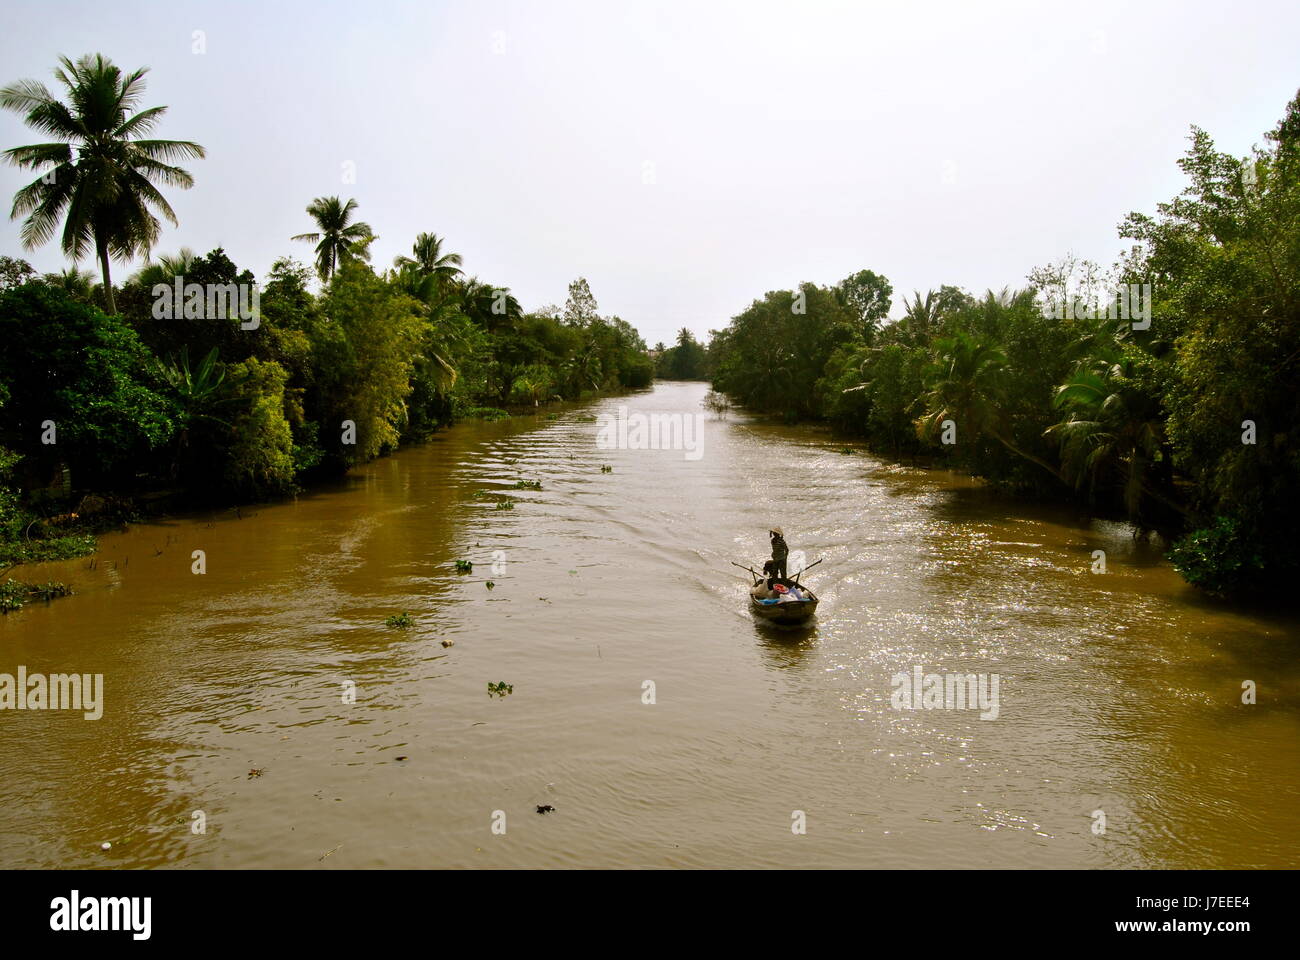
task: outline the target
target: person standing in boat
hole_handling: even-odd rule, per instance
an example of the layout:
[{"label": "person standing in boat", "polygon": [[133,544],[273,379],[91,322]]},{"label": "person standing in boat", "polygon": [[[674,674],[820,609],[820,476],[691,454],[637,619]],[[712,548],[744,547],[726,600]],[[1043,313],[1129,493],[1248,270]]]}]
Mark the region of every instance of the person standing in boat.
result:
[{"label": "person standing in boat", "polygon": [[[782,528],[773,526],[770,531],[772,554],[772,578],[786,578],[787,574],[786,569],[788,554],[788,547],[784,539]],[[773,580],[769,579],[769,589],[772,585]]]}]

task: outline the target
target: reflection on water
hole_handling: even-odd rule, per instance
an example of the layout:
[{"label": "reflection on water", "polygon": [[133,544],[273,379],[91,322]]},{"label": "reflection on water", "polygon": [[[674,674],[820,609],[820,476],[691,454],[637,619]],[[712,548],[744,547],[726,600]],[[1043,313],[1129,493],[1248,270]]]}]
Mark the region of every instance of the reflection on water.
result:
[{"label": "reflection on water", "polygon": [[[633,412],[698,413],[704,384],[660,384],[651,392],[579,406],[557,416],[464,425],[290,502],[149,523],[103,539],[97,565],[71,560],[34,575],[72,581],[77,596],[0,618],[0,670],[103,672],[107,694],[103,720],[52,712],[0,712],[0,865],[259,867],[584,866],[1295,866],[1300,824],[1300,687],[1295,620],[1221,609],[1198,599],[1160,558],[1161,548],[1114,524],[997,498],[968,479],[847,455],[819,431],[761,425],[741,415],[706,420],[700,459],[667,450],[597,450],[593,417],[626,404]],[[775,628],[748,615],[746,577],[729,563],[760,561],[777,522],[793,548],[827,560],[807,577],[822,602],[807,628]],[[927,672],[1000,674],[1000,718],[983,722],[973,710],[893,710],[891,677],[919,665]],[[384,627],[385,617],[407,610],[416,623],[407,631]],[[1260,704],[1240,704],[1242,681],[1259,683]],[[793,810],[807,812],[808,835],[791,834]],[[206,550],[207,574],[190,573],[192,550]],[[489,832],[494,810],[507,811],[506,836]],[[1091,574],[1093,550],[1106,551],[1107,573]],[[207,815],[207,834],[190,832],[195,810]],[[1106,811],[1106,835],[1090,831],[1097,809]],[[496,680],[514,685],[509,697],[486,694]]]}]

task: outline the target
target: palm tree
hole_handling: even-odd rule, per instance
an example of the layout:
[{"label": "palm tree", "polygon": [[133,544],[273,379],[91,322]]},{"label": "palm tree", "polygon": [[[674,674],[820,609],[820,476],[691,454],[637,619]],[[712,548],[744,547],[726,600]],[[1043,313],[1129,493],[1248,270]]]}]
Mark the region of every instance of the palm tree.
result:
[{"label": "palm tree", "polygon": [[184,188],[193,186],[191,174],[171,162],[183,158],[203,158],[204,148],[190,141],[144,139],[168,108],[154,107],[136,112],[144,87],[145,67],[124,76],[110,60],[98,54],[85,56],[75,63],[63,56],[54,76],[67,88],[68,104],[56,99],[42,83],[23,79],[0,90],[0,106],[24,114],[24,123],[56,141],[12,148],[3,154],[15,166],[44,172],[15,194],[10,219],[26,216],[20,232],[25,247],[31,249],[50,241],[62,219],[61,249],[74,263],[93,250],[100,265],[108,312],[116,313],[109,259],[129,260],[157,242],[161,228],[155,210],[175,225],[176,215],[155,184]]},{"label": "palm tree", "polygon": [[907,296],[903,298],[905,313],[903,319],[910,343],[924,344],[928,342],[931,330],[938,326],[939,312],[939,304],[936,291],[928,290],[922,302],[920,291],[914,291],[913,301],[908,301]]},{"label": "palm tree", "polygon": [[580,396],[582,390],[588,386],[599,391],[603,374],[603,367],[594,343],[589,342],[578,348],[563,364],[561,368],[573,396]]},{"label": "palm tree", "polygon": [[1052,405],[1067,412],[1066,418],[1044,431],[1060,445],[1063,477],[1077,488],[1094,488],[1100,478],[1117,477],[1123,480],[1123,500],[1130,517],[1138,517],[1143,497],[1148,496],[1183,514],[1187,510],[1156,488],[1158,470],[1169,467],[1171,452],[1166,438],[1160,401],[1142,382],[1143,363],[1139,357],[1112,344],[1081,363],[1071,378],[1057,389]]},{"label": "palm tree", "polygon": [[328,283],[340,264],[351,259],[370,260],[369,245],[375,238],[371,227],[363,222],[350,222],[358,204],[352,198],[345,203],[336,196],[316,198],[305,210],[315,221],[319,231],[293,236],[292,240],[316,243],[316,265],[318,273],[324,283]]},{"label": "palm tree", "polygon": [[464,327],[469,321],[453,312],[437,310],[430,313],[423,330],[421,344],[421,357],[428,363],[420,365],[422,370],[431,382],[437,394],[446,394],[455,384],[459,376],[459,371],[454,362],[456,352],[468,340]]},{"label": "palm tree", "polygon": [[188,247],[182,247],[175,256],[166,255],[160,256],[156,262],[146,262],[138,272],[128,280],[128,283],[135,283],[148,290],[158,283],[170,284],[176,277],[186,275],[196,258],[194,251]]},{"label": "palm tree", "polygon": [[553,379],[551,372],[544,364],[532,364],[525,367],[515,375],[511,392],[511,396],[517,396],[526,401],[530,401],[534,407],[539,407],[541,399],[549,394]]},{"label": "palm tree", "polygon": [[459,254],[451,252],[442,254],[443,239],[429,233],[420,233],[413,244],[413,257],[399,256],[394,259],[394,266],[399,269],[412,268],[421,276],[435,276],[441,278],[450,278],[461,273],[462,258]]},{"label": "palm tree", "polygon": [[935,341],[936,360],[926,371],[927,392],[921,397],[924,413],[916,422],[918,437],[930,440],[946,420],[951,420],[970,433],[990,437],[1018,455],[1038,465],[1061,480],[1061,472],[1048,462],[1020,447],[1011,437],[1002,412],[1004,405],[1002,383],[1007,363],[1006,358],[994,347],[963,332]]},{"label": "palm tree", "polygon": [[442,253],[443,240],[432,234],[420,233],[413,245],[414,258],[399,255],[394,260],[394,269],[389,278],[397,287],[428,306],[432,318],[436,319],[451,305],[455,295],[450,282],[460,272],[461,256],[455,253]]},{"label": "palm tree", "polygon": [[94,298],[96,288],[94,272],[84,271],[75,266],[71,266],[60,272],[52,272],[44,275],[43,280],[47,285],[61,289],[74,299],[83,302],[90,303]]},{"label": "palm tree", "polygon": [[462,313],[489,331],[493,331],[504,326],[515,326],[522,318],[523,314],[521,305],[508,288],[497,288],[481,282],[475,276],[462,281],[460,295]]}]

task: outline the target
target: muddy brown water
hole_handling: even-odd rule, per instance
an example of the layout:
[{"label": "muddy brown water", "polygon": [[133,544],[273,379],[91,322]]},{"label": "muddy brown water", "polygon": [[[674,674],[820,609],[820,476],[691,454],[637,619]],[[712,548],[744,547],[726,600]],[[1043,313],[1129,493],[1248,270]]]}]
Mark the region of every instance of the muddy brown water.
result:
[{"label": "muddy brown water", "polygon": [[[0,618],[0,671],[103,673],[103,718],[62,711],[0,711],[0,866],[9,867],[937,867],[1296,867],[1300,833],[1300,632],[1294,619],[1224,610],[1199,600],[1160,556],[1123,526],[999,499],[963,476],[886,464],[810,429],[767,427],[740,413],[703,421],[699,458],[684,450],[598,449],[598,414],[699,414],[704,384],[661,384],[641,394],[592,402],[546,417],[465,424],[289,502],[164,520],[103,537],[94,570],[84,558],[25,572],[72,582],[77,595]],[[826,561],[807,576],[823,601],[810,629],[784,632],[757,623],[745,609],[747,585],[728,560],[762,560],[768,525],[781,523],[792,548]],[[969,709],[894,709],[892,677],[921,667],[924,672],[998,675],[998,718]],[[415,620],[406,631],[383,625],[404,610]],[[1240,703],[1245,680],[1258,684],[1258,704]],[[206,574],[192,574],[192,550],[206,552]],[[541,491],[511,489],[518,478],[542,480]],[[1105,550],[1107,573],[1092,573],[1094,550]],[[514,686],[504,698],[486,691],[497,680]]]}]

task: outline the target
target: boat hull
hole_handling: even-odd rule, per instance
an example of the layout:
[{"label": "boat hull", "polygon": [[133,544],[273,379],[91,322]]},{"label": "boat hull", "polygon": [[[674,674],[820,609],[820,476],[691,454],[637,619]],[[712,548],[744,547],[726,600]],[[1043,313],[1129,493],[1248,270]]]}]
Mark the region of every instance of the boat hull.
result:
[{"label": "boat hull", "polygon": [[[814,615],[819,601],[815,594],[805,585],[799,585],[799,589],[807,594],[808,599],[797,601],[789,601],[772,604],[761,603],[751,594],[749,599],[751,612],[756,616],[770,623],[781,625],[798,625],[804,623]],[[777,580],[787,586],[792,586],[793,582],[789,580]],[[755,586],[762,581],[755,581]]]},{"label": "boat hull", "polygon": [[816,599],[764,605],[751,598],[750,604],[752,612],[758,617],[768,622],[783,625],[796,625],[804,623],[814,615],[818,604]]}]

